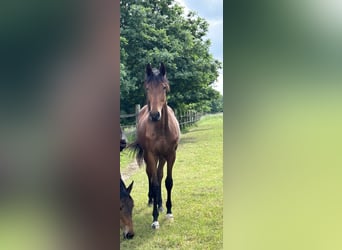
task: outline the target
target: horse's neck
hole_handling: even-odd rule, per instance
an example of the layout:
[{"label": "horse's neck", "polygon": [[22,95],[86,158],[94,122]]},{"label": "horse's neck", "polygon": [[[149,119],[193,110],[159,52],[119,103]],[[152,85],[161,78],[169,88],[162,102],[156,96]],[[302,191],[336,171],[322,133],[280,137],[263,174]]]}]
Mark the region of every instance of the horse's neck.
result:
[{"label": "horse's neck", "polygon": [[162,112],[162,127],[164,132],[167,133],[168,133],[169,128],[168,124],[169,120],[168,114],[169,116],[168,111],[168,107],[166,103],[165,104],[163,107]]}]

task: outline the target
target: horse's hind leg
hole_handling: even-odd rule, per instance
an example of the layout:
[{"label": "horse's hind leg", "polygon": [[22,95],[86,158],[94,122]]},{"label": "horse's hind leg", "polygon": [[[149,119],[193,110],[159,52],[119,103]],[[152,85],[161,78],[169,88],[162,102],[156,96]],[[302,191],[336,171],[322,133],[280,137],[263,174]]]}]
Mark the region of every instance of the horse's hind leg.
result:
[{"label": "horse's hind leg", "polygon": [[167,176],[165,180],[165,184],[167,191],[167,199],[166,204],[167,212],[166,216],[170,219],[173,218],[172,212],[172,208],[171,193],[173,185],[172,171],[173,167],[176,157],[176,153],[172,154],[171,154],[167,160]]}]

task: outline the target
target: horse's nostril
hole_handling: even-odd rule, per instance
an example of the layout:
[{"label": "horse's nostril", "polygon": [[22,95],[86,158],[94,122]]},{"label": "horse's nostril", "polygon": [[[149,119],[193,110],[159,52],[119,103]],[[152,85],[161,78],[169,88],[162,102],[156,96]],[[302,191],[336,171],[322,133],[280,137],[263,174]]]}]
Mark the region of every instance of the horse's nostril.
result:
[{"label": "horse's nostril", "polygon": [[160,112],[152,113],[151,111],[150,116],[152,120],[152,121],[156,121],[160,120]]},{"label": "horse's nostril", "polygon": [[134,233],[127,233],[126,236],[127,239],[132,239],[134,237]]}]

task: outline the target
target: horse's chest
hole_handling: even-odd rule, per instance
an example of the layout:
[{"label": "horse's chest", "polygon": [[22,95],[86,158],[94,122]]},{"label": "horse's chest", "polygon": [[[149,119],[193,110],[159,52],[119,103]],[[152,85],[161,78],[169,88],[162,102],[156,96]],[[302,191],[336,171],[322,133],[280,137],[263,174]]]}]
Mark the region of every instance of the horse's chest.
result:
[{"label": "horse's chest", "polygon": [[166,139],[166,138],[165,134],[158,132],[160,133],[158,133],[154,131],[146,131],[146,138],[147,140],[156,141],[165,141]]},{"label": "horse's chest", "polygon": [[147,141],[153,146],[153,145],[157,147],[163,147],[167,146],[169,139],[164,135],[157,134],[152,132],[153,133],[149,133],[147,137]]},{"label": "horse's chest", "polygon": [[145,147],[155,152],[157,152],[162,153],[167,152],[173,148],[174,148],[174,144],[173,140],[170,140],[170,138],[164,135],[162,135],[152,132],[151,132],[146,135],[145,143],[143,143],[147,146]]}]

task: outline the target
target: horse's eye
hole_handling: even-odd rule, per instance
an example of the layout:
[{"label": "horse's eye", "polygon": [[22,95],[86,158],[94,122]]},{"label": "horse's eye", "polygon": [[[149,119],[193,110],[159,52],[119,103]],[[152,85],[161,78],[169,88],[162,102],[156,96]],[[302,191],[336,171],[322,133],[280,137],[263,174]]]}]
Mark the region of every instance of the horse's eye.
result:
[{"label": "horse's eye", "polygon": [[166,90],[166,86],[163,86],[163,90]]},{"label": "horse's eye", "polygon": [[123,208],[123,206],[120,206],[120,212]]}]

